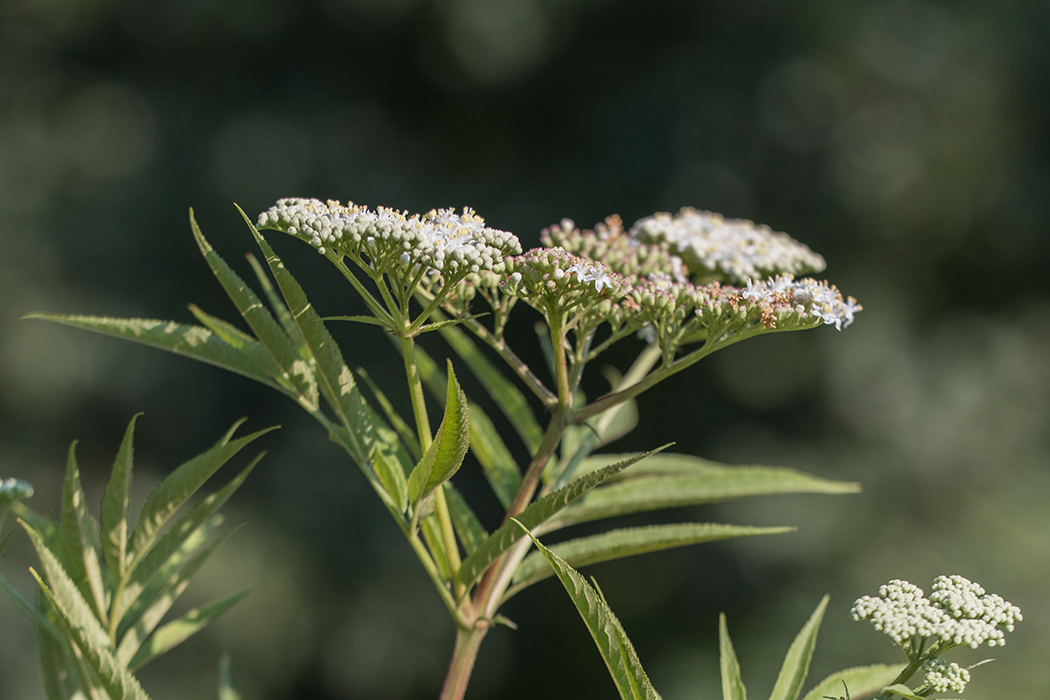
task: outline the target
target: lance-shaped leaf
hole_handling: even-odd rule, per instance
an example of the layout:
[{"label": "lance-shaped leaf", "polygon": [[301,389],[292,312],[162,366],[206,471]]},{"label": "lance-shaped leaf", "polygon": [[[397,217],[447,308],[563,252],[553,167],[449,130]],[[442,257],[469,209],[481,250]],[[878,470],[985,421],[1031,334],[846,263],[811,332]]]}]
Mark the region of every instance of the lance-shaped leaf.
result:
[{"label": "lance-shaped leaf", "polygon": [[259,343],[245,336],[244,346],[239,348],[229,344],[208,328],[155,319],[131,318],[127,319],[77,315],[45,314],[29,314],[23,318],[40,319],[92,331],[140,343],[188,357],[240,374],[284,393],[290,393],[274,379],[269,360],[264,365],[260,359],[262,347]]},{"label": "lance-shaped leaf", "polygon": [[515,384],[508,380],[505,374],[497,369],[466,334],[458,326],[443,326],[439,331],[453,349],[465,362],[467,366],[506,416],[527,447],[530,454],[534,453],[541,442],[543,431],[525,397]]},{"label": "lance-shaped leaf", "polygon": [[155,591],[147,589],[137,602],[145,603],[140,607],[137,603],[130,609],[126,620],[135,620],[123,635],[117,650],[117,656],[123,663],[128,664],[174,603],[187,587],[190,580],[204,562],[234,530],[230,529],[223,532],[198,549],[193,555],[188,557],[177,570],[167,577]]},{"label": "lance-shaped leaf", "polygon": [[830,597],[825,595],[790,646],[771,694],[769,700],[797,700],[808,672],[820,625]]},{"label": "lance-shaped leaf", "polygon": [[730,638],[725,614],[721,612],[719,622],[720,670],[723,700],[746,700],[746,689],[742,679],[740,665]]},{"label": "lance-shaped leaf", "polygon": [[276,427],[270,427],[231,441],[232,434],[243,421],[238,421],[215,446],[179,466],[175,471],[163,480],[145,502],[128,547],[128,555],[133,563],[128,568],[133,569],[154,544],[157,533],[182,505],[226,462],[252,441]]},{"label": "lance-shaped leaf", "polygon": [[351,372],[345,363],[337,345],[325,326],[323,320],[306,297],[305,292],[244,212],[239,210],[264,255],[267,264],[287,304],[291,319],[299,330],[298,342],[300,355],[306,357],[315,364],[318,370],[317,379],[321,392],[356,440],[355,450],[358,463],[365,463],[369,454],[363,433],[369,430],[371,426],[354,423],[362,417],[353,395],[359,394]]},{"label": "lance-shaped leaf", "polygon": [[637,654],[618,619],[613,613],[601,593],[589,584],[583,576],[550,550],[545,547],[522,526],[537,548],[547,560],[568,593],[594,640],[621,697],[625,700],[659,700],[659,696],[653,687],[638,658]]},{"label": "lance-shaped leaf", "polygon": [[103,551],[108,569],[114,580],[123,580],[126,572],[126,549],[129,530],[129,495],[132,477],[134,428],[138,415],[132,417],[117,453],[103,497],[101,513],[101,535]]},{"label": "lance-shaped leaf", "polygon": [[[521,481],[521,472],[498,432],[483,409],[474,402],[469,402],[470,422],[470,449],[481,465],[485,476],[503,506],[508,508]],[[447,379],[434,362],[421,348],[416,348],[417,362],[422,380],[430,393],[438,397],[444,395]]]},{"label": "lance-shaped leaf", "polygon": [[[591,564],[684,546],[739,537],[784,533],[795,531],[790,527],[759,527],[709,523],[679,523],[617,529],[595,535],[570,540],[550,546],[551,550],[576,569]],[[505,600],[528,586],[552,575],[552,571],[542,553],[534,552],[524,559],[516,571],[512,581],[513,586],[506,595]]]},{"label": "lance-shaped leaf", "polygon": [[470,416],[466,397],[456,379],[450,360],[448,366],[448,382],[445,412],[435,438],[413,470],[408,481],[408,492],[410,503],[416,503],[453,475],[461,466],[469,446],[469,430]]},{"label": "lance-shaped leaf", "polygon": [[116,605],[114,615],[119,620],[148,586],[154,583],[154,579],[162,569],[166,571],[174,570],[174,561],[184,559],[191,537],[201,537],[201,530],[244,482],[250,473],[264,455],[260,454],[224,487],[210,495],[195,506],[157,541],[146,556],[142,558],[127,579]]},{"label": "lance-shaped leaf", "polygon": [[250,592],[246,590],[229,596],[206,606],[192,609],[180,617],[156,629],[127,665],[133,672],[181,643],[200,630],[213,620],[228,610]]},{"label": "lance-shaped leaf", "polygon": [[61,561],[65,564],[72,579],[93,607],[99,620],[106,620],[106,598],[99,558],[98,525],[87,509],[75,454],[75,441],[68,450],[66,475],[63,486],[63,498],[59,530]]},{"label": "lance-shaped leaf", "polygon": [[292,341],[253,291],[218,254],[202,234],[191,209],[190,214],[191,229],[202,254],[213,273],[272,360],[270,370],[277,374],[276,378],[288,393],[305,405],[309,403],[312,388],[307,368],[297,367],[296,362],[301,360]]},{"label": "lance-shaped leaf", "polygon": [[[548,494],[533,503],[516,516],[517,521],[527,529],[534,529],[571,503],[615,474],[643,459],[665,448],[666,445],[655,450],[634,455],[629,458],[600,470],[580,476],[562,488]],[[457,575],[459,582],[465,586],[470,586],[505,552],[526,534],[514,521],[507,521],[483,542],[462,563]]]},{"label": "lance-shaped leaf", "polygon": [[148,700],[148,696],[128,669],[116,659],[106,633],[76,586],[38,532],[23,522],[23,526],[36,550],[47,578],[47,583],[33,570],[44,595],[53,607],[61,624],[80,650],[84,658],[112,700]]},{"label": "lance-shaped leaf", "polygon": [[[593,491],[554,518],[543,530],[547,531],[573,524],[630,513],[701,504],[745,497],[790,493],[842,494],[859,492],[859,484],[818,478],[792,469],[771,467],[742,467],[719,465],[685,455],[670,454],[654,457],[655,463],[649,460],[625,477]],[[619,457],[603,455],[585,460],[581,468],[583,472]]]},{"label": "lance-shaped leaf", "polygon": [[848,688],[851,696],[864,697],[871,695],[884,688],[895,679],[904,668],[905,664],[878,664],[874,665],[849,668],[832,674],[820,682],[804,696],[803,700],[822,700],[824,696],[833,697],[840,697],[844,689]]}]

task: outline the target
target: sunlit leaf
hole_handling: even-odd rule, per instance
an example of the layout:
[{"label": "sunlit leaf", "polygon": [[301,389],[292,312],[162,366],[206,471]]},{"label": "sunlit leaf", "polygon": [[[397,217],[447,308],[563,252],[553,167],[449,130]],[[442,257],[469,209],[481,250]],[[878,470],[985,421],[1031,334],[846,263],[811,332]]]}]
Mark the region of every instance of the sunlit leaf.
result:
[{"label": "sunlit leaf", "polygon": [[176,567],[175,562],[184,560],[188,552],[204,539],[203,528],[244,482],[253,469],[264,455],[260,454],[244,469],[226,485],[200,502],[158,539],[156,543],[129,574],[115,608],[115,616],[119,619],[135,602],[140,594],[154,582],[154,578],[162,571],[173,571]]},{"label": "sunlit leaf", "polygon": [[[613,475],[664,448],[637,454],[605,468],[579,477],[564,487],[541,498],[523,510],[516,518],[522,526],[531,530]],[[524,536],[525,532],[513,522],[508,521],[487,538],[471,555],[464,559],[457,575],[458,582],[466,586],[471,585],[493,563],[506,551]]]},{"label": "sunlit leaf", "polygon": [[75,455],[76,441],[69,448],[67,459],[67,468],[63,486],[63,497],[59,533],[61,545],[58,551],[69,575],[92,606],[98,619],[105,621],[107,604],[99,558],[98,523],[88,512]]},{"label": "sunlit leaf", "polygon": [[270,427],[231,441],[232,434],[243,421],[238,421],[215,446],[182,464],[159,484],[146,500],[131,538],[128,549],[133,565],[145,555],[154,544],[157,533],[181,506],[225,463],[242,449],[257,438],[276,428]]},{"label": "sunlit leaf", "polygon": [[830,597],[825,595],[789,648],[770,696],[770,700],[796,700],[800,693],[808,671],[820,625]]},{"label": "sunlit leaf", "polygon": [[257,350],[262,345],[250,346],[242,350],[228,344],[208,328],[155,319],[131,318],[116,318],[76,315],[44,314],[29,314],[23,318],[39,319],[96,332],[140,343],[198,360],[240,374],[284,393],[289,392],[272,377],[271,367],[259,363]]},{"label": "sunlit leaf", "polygon": [[[723,501],[737,498],[789,493],[845,494],[859,492],[859,484],[824,479],[786,468],[766,467],[740,467],[721,465],[685,455],[665,454],[646,461],[620,478],[596,489],[561,513],[544,527],[545,531],[577,523],[629,513]],[[586,459],[579,470],[586,474],[593,468],[619,459],[623,455],[602,455]]]},{"label": "sunlit leaf", "polygon": [[190,580],[204,562],[227,537],[232,534],[232,530],[226,530],[201,547],[183,562],[177,570],[166,576],[160,586],[153,591],[147,589],[131,608],[126,620],[134,620],[133,624],[124,632],[117,649],[117,657],[126,665],[135,656],[144,642],[188,585]]},{"label": "sunlit leaf", "polygon": [[819,683],[804,696],[802,700],[822,700],[825,696],[837,698],[844,697],[844,692],[847,688],[851,696],[866,697],[874,694],[892,682],[904,668],[904,664],[880,664],[876,665],[850,668],[831,674]]},{"label": "sunlit leaf", "polygon": [[113,700],[148,700],[148,696],[131,673],[115,658],[107,635],[85,599],[52,552],[46,547],[40,534],[23,522],[23,526],[36,550],[47,578],[47,583],[32,569],[45,596],[54,608],[67,633],[73,640],[107,692]]},{"label": "sunlit leaf", "polygon": [[[673,548],[739,537],[772,534],[780,534],[793,531],[791,527],[757,527],[707,523],[679,523],[617,529],[595,535],[570,540],[548,547],[576,569],[590,564]],[[550,567],[540,552],[534,552],[524,559],[516,571],[513,580],[514,587],[507,597],[520,590],[551,575]]]},{"label": "sunlit leaf", "polygon": [[450,360],[448,366],[448,382],[445,412],[435,438],[408,478],[408,493],[410,502],[415,503],[453,475],[461,466],[469,447],[469,427],[470,417],[466,397],[456,379]]},{"label": "sunlit leaf", "polygon": [[127,564],[126,553],[127,541],[130,528],[128,523],[129,513],[129,495],[132,476],[133,460],[133,444],[136,415],[130,421],[116,456],[104,493],[101,512],[101,541],[107,566],[115,580],[123,580]]},{"label": "sunlit leaf", "polygon": [[189,638],[241,600],[250,591],[242,591],[200,608],[194,608],[178,618],[156,629],[131,660],[128,666],[133,672]]},{"label": "sunlit leaf", "polygon": [[742,679],[740,665],[730,638],[725,614],[721,612],[719,620],[719,636],[720,670],[723,700],[746,700],[746,689]]},{"label": "sunlit leaf", "polygon": [[568,593],[594,640],[621,697],[625,700],[656,700],[660,697],[653,687],[639,660],[637,655],[621,624],[609,607],[601,593],[589,584],[583,576],[550,550],[545,547],[526,530],[533,543],[547,560]]}]

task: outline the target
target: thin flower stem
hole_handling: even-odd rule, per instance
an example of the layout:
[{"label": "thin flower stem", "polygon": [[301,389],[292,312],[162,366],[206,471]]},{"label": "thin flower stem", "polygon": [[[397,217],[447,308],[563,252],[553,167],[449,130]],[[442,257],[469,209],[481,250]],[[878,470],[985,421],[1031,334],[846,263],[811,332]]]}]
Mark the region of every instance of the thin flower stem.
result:
[{"label": "thin flower stem", "polygon": [[392,316],[372,294],[368,291],[357,277],[346,265],[341,259],[335,259],[333,262],[337,268],[351,284],[361,297],[372,312],[374,316],[383,321],[388,325],[392,325],[394,320]]},{"label": "thin flower stem", "polygon": [[563,412],[572,409],[573,397],[570,387],[570,380],[565,346],[566,338],[566,331],[563,313],[559,310],[552,310],[548,315],[548,325],[553,348],[554,366],[556,378],[558,405],[559,410]]},{"label": "thin flower stem", "polygon": [[439,593],[441,598],[458,626],[466,626],[470,623],[465,619],[460,611],[452,594],[443,580],[434,561],[423,542],[419,538],[417,532],[413,531],[408,536],[408,540],[414,551],[427,572]]}]

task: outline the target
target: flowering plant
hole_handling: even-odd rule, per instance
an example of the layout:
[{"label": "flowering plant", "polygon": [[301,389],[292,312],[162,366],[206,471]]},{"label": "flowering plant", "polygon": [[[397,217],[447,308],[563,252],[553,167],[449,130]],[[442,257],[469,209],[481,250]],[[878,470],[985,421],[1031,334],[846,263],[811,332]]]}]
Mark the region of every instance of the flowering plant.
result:
[{"label": "flowering plant", "polygon": [[[598,588],[576,570],[591,563],[721,539],[787,532],[790,528],[689,522],[607,529],[596,535],[566,536],[562,532],[581,523],[688,505],[781,493],[853,493],[860,487],[781,468],[723,465],[659,448],[631,455],[599,451],[635,428],[637,395],[717,351],[757,335],[829,326],[848,328],[862,307],[831,284],[803,276],[824,269],[824,259],[782,232],[692,209],[644,218],[627,230],[616,215],[585,231],[566,219],[542,232],[543,247],[523,252],[515,235],[490,227],[473,211],[434,210],[422,215],[314,199],[282,199],[248,225],[266,264],[249,258],[266,304],[211,247],[191,214],[192,231],[206,261],[247,324],[247,331],[191,305],[198,323],[41,314],[41,318],[133,340],[223,367],[284,393],[315,418],[362,472],[426,571],[456,628],[455,645],[441,698],[463,698],[482,641],[494,624],[515,625],[500,614],[500,606],[523,589],[553,575],[566,587],[623,698],[658,698],[625,631]],[[132,673],[137,659],[122,653],[131,628],[137,644],[160,633],[157,610],[142,627],[108,612],[136,573],[142,535],[121,546],[127,525],[127,505],[107,489],[100,526],[80,506],[64,508],[59,525],[37,519],[20,503],[17,507],[44,565],[40,606],[27,605],[40,626],[60,627],[51,667],[78,670],[66,688],[99,697],[145,698]],[[309,243],[336,268],[365,303],[368,315],[322,317],[264,237],[262,230],[283,232]],[[380,327],[402,357],[412,416],[404,418],[364,370],[352,370],[326,326],[340,321]],[[451,481],[471,454],[506,513],[495,527],[484,525]],[[796,700],[802,688],[826,598],[790,649],[771,698]],[[523,362],[505,331],[525,306],[539,316],[546,369]],[[608,370],[609,391],[592,400],[581,389],[584,374],[614,346],[634,347],[637,356],[627,368]],[[813,699],[842,681],[859,690],[882,688],[900,668],[875,665],[834,674],[805,696]],[[721,626],[723,692],[728,699],[745,697],[724,617]],[[192,492],[176,470],[175,484],[149,504],[140,522],[152,523],[155,508],[170,515]],[[156,586],[184,585],[190,573],[179,566],[184,557],[149,570]],[[82,552],[95,551],[100,527],[105,573],[78,575]],[[442,367],[419,342],[433,332],[442,337],[455,356]],[[190,542],[209,521],[192,515],[175,528]],[[456,375],[467,369],[489,397],[468,397]],[[521,444],[508,442],[488,414],[501,411]],[[130,476],[130,462],[112,472],[113,493],[122,493]],[[83,501],[74,477],[67,476],[70,503]],[[444,407],[435,430],[427,395]],[[236,697],[228,683],[222,697]],[[99,633],[77,634],[85,625]],[[951,671],[930,667],[947,679]]]}]

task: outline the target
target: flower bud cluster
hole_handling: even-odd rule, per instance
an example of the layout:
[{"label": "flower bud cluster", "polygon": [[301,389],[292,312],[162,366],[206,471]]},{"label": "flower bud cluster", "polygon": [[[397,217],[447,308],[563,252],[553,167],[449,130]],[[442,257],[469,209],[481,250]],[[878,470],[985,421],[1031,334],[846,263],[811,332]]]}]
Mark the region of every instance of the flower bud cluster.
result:
[{"label": "flower bud cluster", "polygon": [[960,576],[941,576],[936,579],[930,598],[925,598],[922,589],[906,581],[894,580],[880,587],[878,597],[864,596],[856,601],[851,611],[853,620],[870,620],[876,629],[885,633],[903,648],[909,648],[915,638],[932,638],[947,646],[969,646],[974,649],[981,645],[1000,646],[1005,644],[1004,631],[1013,631],[1015,622],[1023,619],[1020,610],[997,595],[985,593],[982,587]]},{"label": "flower bud cluster", "polygon": [[504,292],[539,301],[541,306],[552,304],[565,308],[577,306],[583,303],[622,297],[628,286],[623,277],[601,262],[576,256],[561,248],[548,247],[532,249],[523,254],[508,259],[508,275],[503,284]]},{"label": "flower bud cluster", "polygon": [[680,282],[688,281],[689,272],[679,256],[672,253],[668,246],[644,243],[627,235],[623,227],[622,221],[618,215],[612,215],[590,230],[580,231],[570,219],[565,219],[559,224],[545,229],[541,234],[541,240],[545,246],[563,248],[576,255],[593,260],[600,260],[616,272],[630,279],[662,278]]},{"label": "flower bud cluster", "polygon": [[0,504],[6,504],[18,500],[31,497],[34,492],[32,485],[27,482],[13,478],[0,479]]},{"label": "flower bud cluster", "polygon": [[433,210],[423,215],[411,215],[384,207],[373,210],[348,202],[345,206],[336,201],[321,202],[315,199],[290,198],[280,200],[258,218],[258,227],[280,230],[307,241],[323,254],[331,252],[369,260],[372,267],[381,272],[398,265],[410,269],[421,266],[439,271],[445,275],[458,277],[482,271],[503,272],[504,258],[521,252],[520,242],[513,234],[485,226],[482,218],[467,207],[458,215],[451,209]]},{"label": "flower bud cluster", "polygon": [[970,679],[970,672],[954,663],[949,663],[941,658],[927,660],[923,665],[925,673],[924,684],[934,692],[955,692],[962,693]]},{"label": "flower bud cluster", "polygon": [[666,244],[678,253],[690,270],[694,278],[703,281],[712,278],[740,285],[750,279],[759,279],[785,273],[796,275],[822,271],[826,264],[822,257],[784,233],[775,232],[766,225],[757,225],[750,221],[726,219],[720,215],[686,207],[673,216],[668,213],[658,213],[640,220],[633,225],[629,232],[632,237],[645,242]]},{"label": "flower bud cluster", "polygon": [[855,313],[864,308],[852,297],[844,298],[835,286],[809,278],[796,281],[791,274],[784,274],[773,278],[754,282],[750,280],[741,295],[745,299],[755,303],[768,305],[772,308],[777,306],[793,308],[803,319],[809,316],[821,319],[824,324],[833,324],[839,331],[853,323]]}]

